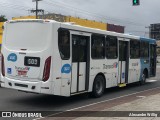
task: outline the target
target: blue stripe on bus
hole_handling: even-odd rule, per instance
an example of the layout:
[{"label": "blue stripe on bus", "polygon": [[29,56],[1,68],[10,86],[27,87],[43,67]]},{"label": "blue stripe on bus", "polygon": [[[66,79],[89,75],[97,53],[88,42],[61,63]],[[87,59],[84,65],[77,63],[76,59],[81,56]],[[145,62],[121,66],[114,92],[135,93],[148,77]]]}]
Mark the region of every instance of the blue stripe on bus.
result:
[{"label": "blue stripe on bus", "polygon": [[156,44],[156,40],[154,39],[142,37],[140,37],[140,40],[143,41],[147,41],[151,44]]},{"label": "blue stripe on bus", "polygon": [[[149,57],[147,58],[140,58],[141,66],[140,80],[142,80],[142,75],[145,68],[147,68],[148,72],[148,78],[150,75],[150,68],[149,70],[150,66],[150,54],[149,52]],[[140,41],[148,41],[150,45],[151,44],[156,44],[156,40],[154,39],[142,37],[140,37]],[[145,63],[146,60],[148,60],[148,63]]]}]

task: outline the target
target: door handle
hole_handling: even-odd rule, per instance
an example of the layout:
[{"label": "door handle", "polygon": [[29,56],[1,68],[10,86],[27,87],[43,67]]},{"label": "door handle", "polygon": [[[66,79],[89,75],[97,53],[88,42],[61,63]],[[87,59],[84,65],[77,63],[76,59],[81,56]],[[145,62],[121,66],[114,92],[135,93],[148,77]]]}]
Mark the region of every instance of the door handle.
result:
[{"label": "door handle", "polygon": [[83,76],[83,74],[79,74],[79,76]]}]

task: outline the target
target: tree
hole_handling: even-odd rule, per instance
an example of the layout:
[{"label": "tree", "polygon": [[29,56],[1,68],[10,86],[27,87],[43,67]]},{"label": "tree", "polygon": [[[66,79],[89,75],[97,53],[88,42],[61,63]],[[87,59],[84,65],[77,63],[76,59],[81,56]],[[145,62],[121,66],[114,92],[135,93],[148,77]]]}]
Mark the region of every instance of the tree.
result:
[{"label": "tree", "polygon": [[0,18],[0,22],[4,22],[8,20],[7,19],[5,15],[1,15]]}]

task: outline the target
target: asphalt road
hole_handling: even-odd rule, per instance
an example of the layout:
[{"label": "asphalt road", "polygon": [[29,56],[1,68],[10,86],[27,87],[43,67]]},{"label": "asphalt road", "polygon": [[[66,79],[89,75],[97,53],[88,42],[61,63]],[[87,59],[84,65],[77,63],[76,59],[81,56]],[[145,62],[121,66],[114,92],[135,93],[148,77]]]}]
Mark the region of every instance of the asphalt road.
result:
[{"label": "asphalt road", "polygon": [[115,87],[115,88],[106,89],[104,94],[103,97],[95,99],[96,98],[91,98],[86,95],[80,95],[69,97],[70,98],[64,97],[54,96],[48,95],[36,94],[20,92],[16,90],[8,89],[4,88],[0,88],[0,111],[63,111],[90,104],[97,102],[114,98],[125,95],[141,91],[157,87],[160,87],[160,66],[158,66],[157,69],[157,77],[153,78],[151,78],[145,85],[141,86],[140,86],[136,84],[132,84],[126,87],[122,88]]}]

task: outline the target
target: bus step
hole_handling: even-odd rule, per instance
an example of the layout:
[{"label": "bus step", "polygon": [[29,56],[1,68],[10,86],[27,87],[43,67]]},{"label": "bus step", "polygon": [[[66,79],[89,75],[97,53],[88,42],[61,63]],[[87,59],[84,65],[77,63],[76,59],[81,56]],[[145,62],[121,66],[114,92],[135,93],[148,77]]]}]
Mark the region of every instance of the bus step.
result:
[{"label": "bus step", "polygon": [[121,87],[125,87],[126,85],[126,83],[121,83],[117,86]]}]

